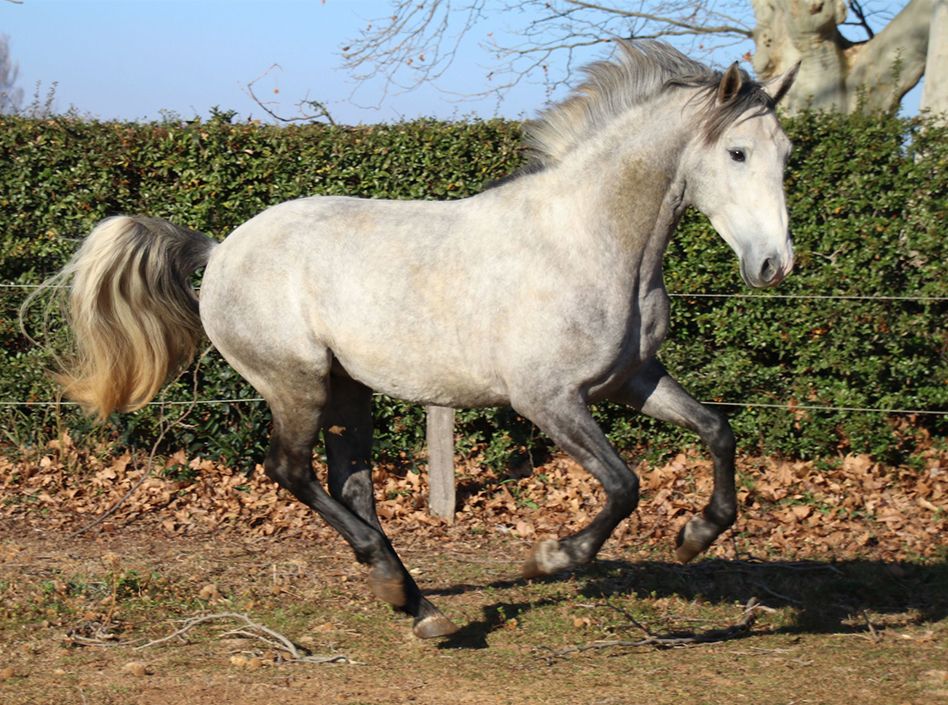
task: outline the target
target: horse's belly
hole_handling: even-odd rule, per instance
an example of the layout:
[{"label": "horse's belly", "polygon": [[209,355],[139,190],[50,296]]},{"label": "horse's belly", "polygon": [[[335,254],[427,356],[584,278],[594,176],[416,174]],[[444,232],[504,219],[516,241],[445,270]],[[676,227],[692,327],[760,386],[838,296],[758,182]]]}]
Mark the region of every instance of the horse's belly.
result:
[{"label": "horse's belly", "polygon": [[343,346],[332,349],[335,360],[347,374],[377,392],[402,400],[433,405],[453,407],[479,407],[499,405],[508,403],[507,393],[500,381],[491,375],[476,371],[464,364],[446,364],[446,355],[417,355],[403,349],[392,354],[387,351],[368,352],[355,350]]}]

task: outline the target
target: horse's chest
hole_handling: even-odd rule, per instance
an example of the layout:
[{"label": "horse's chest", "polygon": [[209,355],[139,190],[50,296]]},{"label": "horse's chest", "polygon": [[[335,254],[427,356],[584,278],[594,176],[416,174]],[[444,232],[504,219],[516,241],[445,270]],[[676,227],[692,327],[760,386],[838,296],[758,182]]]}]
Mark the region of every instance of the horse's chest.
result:
[{"label": "horse's chest", "polygon": [[632,335],[634,341],[637,337],[638,345],[633,345],[634,355],[638,361],[643,362],[654,356],[666,336],[669,322],[669,311],[668,296],[662,291],[658,291],[639,302],[637,309],[639,333]]},{"label": "horse's chest", "polygon": [[616,326],[609,332],[604,332],[601,345],[595,354],[601,371],[596,386],[606,388],[619,384],[644,363],[655,356],[665,337],[668,329],[669,315],[668,299],[662,290],[650,295],[634,300],[627,311],[623,312],[620,325]]}]

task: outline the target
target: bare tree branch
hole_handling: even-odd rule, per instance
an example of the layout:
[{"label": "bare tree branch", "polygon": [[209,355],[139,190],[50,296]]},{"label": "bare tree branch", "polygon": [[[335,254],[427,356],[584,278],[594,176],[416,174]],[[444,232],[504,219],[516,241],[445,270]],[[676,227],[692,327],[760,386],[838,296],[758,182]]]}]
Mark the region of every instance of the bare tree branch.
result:
[{"label": "bare tree branch", "polygon": [[573,5],[615,14],[623,16],[671,26],[681,28],[684,34],[735,34],[748,38],[752,38],[752,30],[744,26],[720,25],[710,25],[684,21],[671,17],[667,17],[643,12],[639,12],[601,5],[580,0],[564,0]]},{"label": "bare tree branch", "polygon": [[9,38],[5,35],[0,35],[0,114],[19,113],[23,96],[23,90],[17,86],[19,71],[18,65],[13,62],[9,45]]},{"label": "bare tree branch", "polygon": [[271,117],[281,122],[306,122],[321,119],[325,119],[331,126],[336,124],[325,104],[307,97],[297,102],[297,114],[289,117],[282,116],[270,107],[274,102],[267,103],[258,98],[253,89],[255,84],[275,69],[282,69],[278,64],[273,64],[256,78],[249,82],[245,87],[248,94],[255,103]]},{"label": "bare tree branch", "polygon": [[[526,78],[539,78],[549,93],[568,82],[575,63],[589,61],[591,52],[620,38],[707,37],[714,44],[750,39],[753,30],[726,12],[743,4],[736,0],[654,0],[650,13],[588,0],[496,0],[488,7],[486,0],[393,0],[389,17],[369,23],[358,38],[342,48],[344,63],[358,81],[382,80],[380,103],[393,90],[404,93],[426,82],[433,83],[447,75],[465,39],[477,41],[498,59],[486,76],[492,85],[485,91],[445,91],[458,97],[501,96]],[[506,29],[477,35],[488,10],[508,21]]]},{"label": "bare tree branch", "polygon": [[925,73],[930,25],[933,5],[932,0],[911,0],[872,40],[853,48],[850,58],[851,68],[846,81],[853,89],[854,94],[859,88],[865,91],[865,109],[876,110],[886,110],[898,105],[902,97],[915,86]]},{"label": "bare tree branch", "polygon": [[[460,100],[495,96],[499,103],[512,88],[531,78],[544,86],[548,97],[571,80],[575,67],[608,53],[610,43],[626,38],[673,38],[683,50],[698,53],[745,44],[736,51],[752,61],[759,77],[771,79],[802,59],[803,67],[783,108],[792,112],[810,106],[820,109],[854,110],[860,93],[875,94],[865,103],[871,110],[898,100],[923,72],[927,24],[918,20],[934,0],[902,0],[894,6],[877,0],[834,0],[818,3],[805,0],[617,0],[470,0],[391,0],[391,16],[368,25],[357,40],[342,49],[346,65],[361,83],[370,81],[379,106],[391,91],[408,91],[425,82]],[[441,85],[465,41],[476,41],[496,59],[486,73],[487,89],[466,90],[464,78],[453,82],[463,87],[446,90]],[[839,31],[846,26],[858,27],[862,36],[851,40]],[[482,22],[488,12],[507,22],[502,28]],[[746,16],[749,4],[754,10],[756,26],[740,18]],[[749,40],[754,41],[754,52],[747,51]],[[899,81],[888,76],[894,72],[900,75]]]},{"label": "bare tree branch", "polygon": [[848,24],[862,27],[871,40],[876,34],[868,22],[867,16],[859,0],[849,0],[849,6],[853,13],[857,19],[857,23],[845,23]]}]

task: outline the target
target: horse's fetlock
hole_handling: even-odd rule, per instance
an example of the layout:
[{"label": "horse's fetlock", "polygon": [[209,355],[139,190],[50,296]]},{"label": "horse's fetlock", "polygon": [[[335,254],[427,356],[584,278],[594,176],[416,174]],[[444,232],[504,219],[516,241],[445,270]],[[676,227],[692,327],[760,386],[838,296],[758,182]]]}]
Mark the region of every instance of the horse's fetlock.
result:
[{"label": "horse's fetlock", "polygon": [[374,564],[368,576],[368,581],[371,591],[380,599],[398,608],[404,607],[408,600],[408,596],[403,572],[397,567],[386,561],[381,561]]},{"label": "horse's fetlock", "polygon": [[574,558],[556,539],[544,539],[535,545],[522,569],[522,576],[528,579],[551,575],[570,568],[574,565]]},{"label": "horse's fetlock", "polygon": [[724,529],[733,525],[737,518],[737,509],[736,505],[728,505],[726,506],[708,506],[702,513],[707,520]]}]

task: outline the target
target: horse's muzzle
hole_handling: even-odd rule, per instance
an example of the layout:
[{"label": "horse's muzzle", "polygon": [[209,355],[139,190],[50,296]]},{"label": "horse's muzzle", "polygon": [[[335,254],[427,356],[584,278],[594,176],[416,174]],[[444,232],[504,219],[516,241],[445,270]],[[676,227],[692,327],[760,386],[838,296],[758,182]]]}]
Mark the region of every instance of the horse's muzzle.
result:
[{"label": "horse's muzzle", "polygon": [[788,257],[773,255],[765,257],[758,263],[748,266],[748,262],[742,260],[740,269],[742,277],[747,285],[756,288],[766,288],[775,286],[782,282],[793,268],[794,260],[792,248],[790,248]]}]

